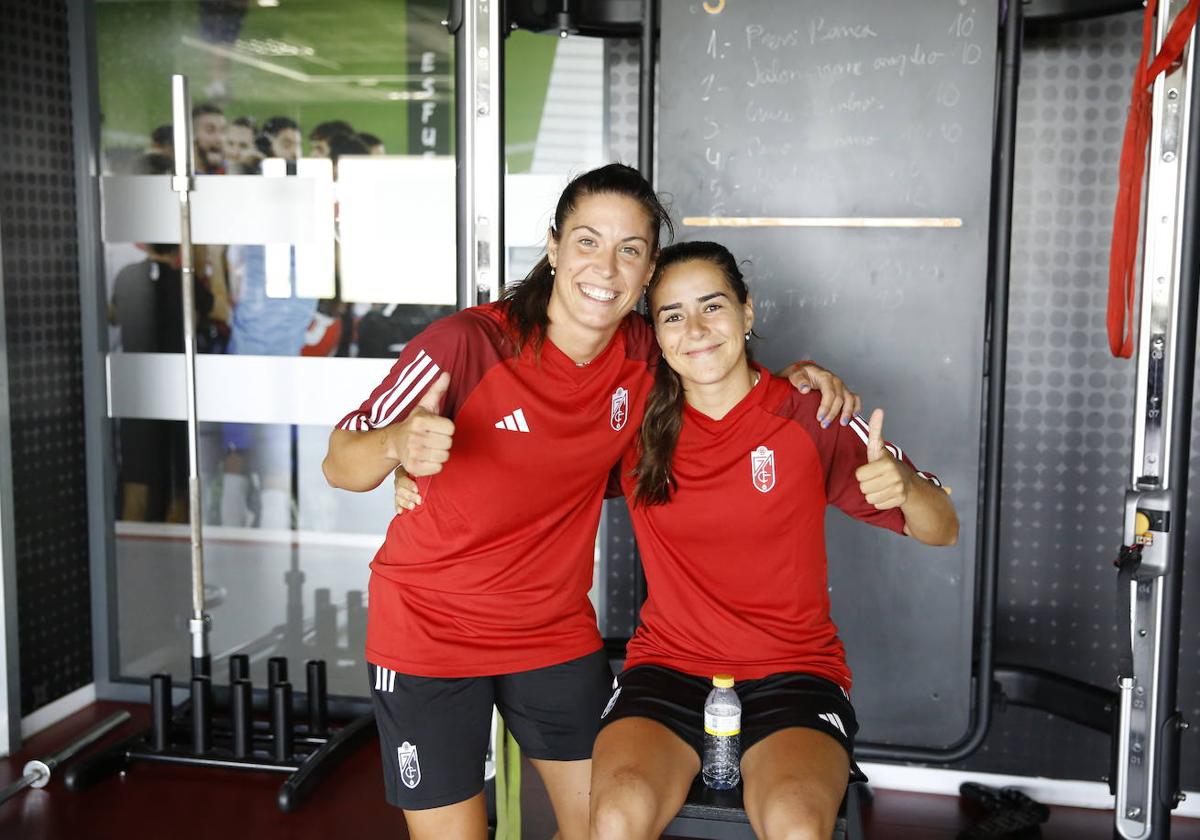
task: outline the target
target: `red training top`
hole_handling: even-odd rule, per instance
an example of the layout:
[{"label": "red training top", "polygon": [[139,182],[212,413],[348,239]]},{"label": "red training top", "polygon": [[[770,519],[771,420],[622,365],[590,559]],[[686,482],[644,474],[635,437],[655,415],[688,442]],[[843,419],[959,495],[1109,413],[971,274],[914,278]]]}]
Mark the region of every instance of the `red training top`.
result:
[{"label": "red training top", "polygon": [[416,479],[423,504],[393,519],[371,566],[366,660],[406,674],[443,677],[478,676],[516,672],[560,663],[599,650],[601,640],[589,598],[597,527],[608,474],[637,433],[658,350],[648,325],[634,312],[627,317],[603,353],[581,368],[547,339],[538,359],[528,346],[518,357],[503,311],[495,303],[459,312],[436,322],[407,344],[389,374],[362,405],[337,424],[344,430],[369,430],[402,421],[443,370],[451,375],[441,413],[456,422],[451,455],[440,474]]},{"label": "red training top", "polygon": [[[867,424],[856,416],[848,427],[821,428],[815,417],[821,399],[818,393],[799,394],[788,382],[759,367],[761,379],[725,417],[716,421],[687,405],[671,471],[679,485],[666,505],[629,506],[648,586],[648,598],[641,610],[641,623],[627,649],[626,667],[652,663],[704,678],[727,672],[740,681],[786,671],[800,671],[831,680],[849,693],[851,677],[830,611],[826,571],[825,507],[831,503],[852,517],[903,533],[905,521],[900,509],[880,511],[864,499],[854,472],[867,461]],[[633,497],[636,451],[622,459],[622,487],[628,499]],[[913,466],[897,445],[886,444],[892,455]],[[918,474],[938,484],[935,476]]]}]

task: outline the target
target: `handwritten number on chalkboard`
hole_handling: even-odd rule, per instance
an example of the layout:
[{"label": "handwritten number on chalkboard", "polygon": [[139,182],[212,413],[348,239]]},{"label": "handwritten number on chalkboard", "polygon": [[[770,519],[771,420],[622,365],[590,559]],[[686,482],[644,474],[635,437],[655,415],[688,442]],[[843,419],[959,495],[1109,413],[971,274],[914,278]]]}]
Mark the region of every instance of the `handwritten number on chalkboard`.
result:
[{"label": "handwritten number on chalkboard", "polygon": [[956,17],[954,22],[949,29],[948,33],[957,37],[969,38],[973,31],[974,23],[973,10],[965,15],[960,12]]},{"label": "handwritten number on chalkboard", "polygon": [[940,127],[941,133],[946,142],[953,144],[957,142],[961,137],[962,133],[962,127],[958,122],[952,123],[943,123]]},{"label": "handwritten number on chalkboard", "polygon": [[961,95],[957,86],[951,82],[940,82],[937,87],[935,99],[938,103],[947,108],[954,108],[960,100]]},{"label": "handwritten number on chalkboard", "polygon": [[715,74],[709,73],[701,79],[701,84],[705,93],[701,98],[702,101],[708,101],[710,97],[712,87],[715,80]]}]

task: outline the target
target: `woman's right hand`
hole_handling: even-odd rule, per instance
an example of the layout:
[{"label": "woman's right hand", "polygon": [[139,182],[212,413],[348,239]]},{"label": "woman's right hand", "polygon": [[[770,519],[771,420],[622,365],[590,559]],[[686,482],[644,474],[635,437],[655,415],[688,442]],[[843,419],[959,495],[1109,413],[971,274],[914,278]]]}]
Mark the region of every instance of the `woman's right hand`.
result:
[{"label": "woman's right hand", "polygon": [[449,374],[444,371],[426,392],[404,420],[388,428],[391,435],[387,455],[395,460],[410,476],[429,476],[439,473],[449,458],[455,429],[453,421],[440,415],[442,402],[449,388]]},{"label": "woman's right hand", "polygon": [[397,515],[402,515],[405,511],[413,509],[422,502],[416,483],[402,467],[397,467],[394,473],[394,504]]}]

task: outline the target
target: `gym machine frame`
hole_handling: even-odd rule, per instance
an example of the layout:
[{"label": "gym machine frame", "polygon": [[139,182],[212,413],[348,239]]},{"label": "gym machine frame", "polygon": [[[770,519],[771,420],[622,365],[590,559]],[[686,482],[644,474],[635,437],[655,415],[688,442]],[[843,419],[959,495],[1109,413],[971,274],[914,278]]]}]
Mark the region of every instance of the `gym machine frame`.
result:
[{"label": "gym machine frame", "polygon": [[175,162],[170,188],[178,194],[180,213],[180,250],[188,433],[190,552],[192,585],[190,698],[177,708],[172,708],[172,680],[169,674],[156,674],[150,679],[152,726],[73,766],[63,777],[67,788],[78,791],[137,762],[184,765],[283,773],[288,775],[278,794],[278,806],[285,812],[296,809],[319,780],[374,733],[372,712],[353,717],[339,727],[331,726],[324,661],[311,659],[306,664],[305,722],[294,722],[295,705],[285,657],[272,657],[268,662],[268,695],[262,708],[269,708],[269,721],[256,721],[248,655],[240,654],[229,657],[230,679],[228,694],[229,724],[214,725],[215,704],[208,635],[212,619],[204,610],[204,575],[195,362],[195,284],[191,218],[191,194],[195,187],[190,95],[186,76],[172,75],[172,108]]},{"label": "gym machine frame", "polygon": [[[1115,737],[1116,766],[1113,781],[1116,798],[1114,837],[1132,839],[1170,837],[1170,812],[1183,798],[1179,789],[1180,733],[1187,726],[1176,707],[1188,467],[1190,447],[1198,269],[1197,216],[1200,195],[1196,119],[1200,89],[1194,82],[1196,35],[1193,30],[1182,61],[1154,80],[1141,276],[1141,308],[1137,342],[1137,384],[1131,477],[1126,493],[1120,585],[1131,649],[1118,676],[1119,715]],[[1156,23],[1155,48],[1160,49],[1170,23],[1186,4],[1186,0],[1161,0]]]},{"label": "gym machine frame", "polygon": [[[1197,261],[1200,256],[1196,249],[1198,172],[1187,161],[1197,159],[1199,135],[1189,131],[1198,93],[1192,82],[1194,35],[1183,63],[1155,81],[1146,219],[1151,220],[1144,242],[1143,276],[1155,279],[1152,285],[1143,284],[1134,439],[1134,462],[1126,500],[1122,559],[1128,554],[1147,565],[1129,569],[1118,581],[1120,616],[1130,639],[1116,690],[1095,686],[1038,668],[999,662],[993,672],[995,702],[1038,709],[1108,735],[1112,741],[1112,768],[1105,778],[1116,797],[1115,838],[1169,838],[1169,812],[1183,798],[1179,789],[1179,733],[1188,726],[1174,710],[1178,669],[1179,625],[1195,341]],[[1023,11],[1026,21],[1086,19],[1143,9],[1138,0],[1032,0]],[[1185,0],[1163,1],[1157,23],[1156,48]],[[1172,477],[1170,463],[1184,466]]]}]

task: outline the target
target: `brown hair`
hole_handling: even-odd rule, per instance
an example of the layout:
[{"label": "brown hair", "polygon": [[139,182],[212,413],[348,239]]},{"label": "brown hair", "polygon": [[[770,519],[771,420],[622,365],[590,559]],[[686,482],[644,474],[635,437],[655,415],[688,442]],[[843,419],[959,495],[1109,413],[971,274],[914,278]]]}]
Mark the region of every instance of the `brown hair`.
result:
[{"label": "brown hair", "polygon": [[[682,425],[684,390],[680,377],[663,358],[657,364],[654,384],[648,397],[639,436],[639,458],[633,472],[636,482],[632,502],[636,504],[648,506],[667,503],[677,484],[670,468]],[[748,287],[733,255],[721,244],[705,241],[691,241],[668,246],[661,251],[647,290],[647,298],[650,302],[667,269],[675,265],[693,261],[706,261],[720,270],[739,303],[745,304],[749,298]]]},{"label": "brown hair", "polygon": [[[556,240],[567,218],[575,209],[582,198],[598,194],[614,194],[628,197],[640,203],[652,222],[654,239],[649,250],[653,256],[658,250],[661,229],[666,227],[669,239],[673,234],[673,226],[667,211],[649,183],[637,170],[625,165],[613,163],[576,176],[566,187],[557,202],[551,234]],[[518,350],[530,342],[539,351],[549,324],[548,306],[554,284],[554,279],[548,256],[544,255],[522,282],[507,288],[502,301],[510,324],[515,331]]]}]

